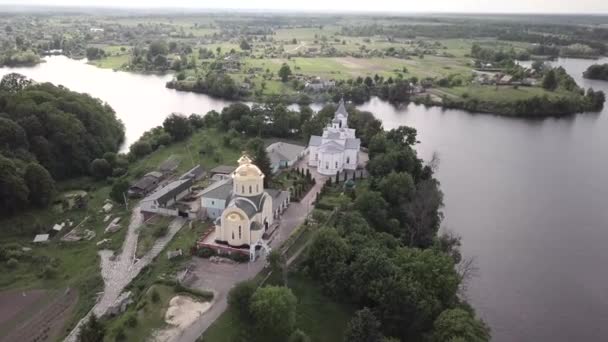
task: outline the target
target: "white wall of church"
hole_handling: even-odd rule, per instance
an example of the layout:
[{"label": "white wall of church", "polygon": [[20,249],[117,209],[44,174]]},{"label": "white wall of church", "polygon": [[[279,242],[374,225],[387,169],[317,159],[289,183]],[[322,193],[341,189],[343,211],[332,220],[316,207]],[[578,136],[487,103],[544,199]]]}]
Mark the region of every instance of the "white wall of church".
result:
[{"label": "white wall of church", "polygon": [[342,171],[343,163],[344,153],[340,152],[341,153],[328,153],[320,154],[320,159],[317,170],[320,173],[326,175],[335,175],[337,172]]},{"label": "white wall of church", "polygon": [[317,147],[315,146],[309,146],[308,151],[308,165],[312,167],[316,167],[318,164]]},{"label": "white wall of church", "polygon": [[245,213],[241,210],[237,208],[232,207],[226,209],[222,215],[220,231],[217,236],[220,241],[224,241],[233,246],[239,246],[250,243],[249,238],[250,222]]},{"label": "white wall of church", "polygon": [[256,196],[260,194],[264,191],[263,184],[263,178],[259,177],[261,178],[257,178],[243,179],[235,178],[233,185],[233,193],[239,196],[246,196],[244,197],[252,196]]},{"label": "white wall of church", "polygon": [[353,170],[355,170],[357,166],[358,162],[358,151],[354,149],[347,149],[346,151],[345,149],[344,160],[344,169]]}]

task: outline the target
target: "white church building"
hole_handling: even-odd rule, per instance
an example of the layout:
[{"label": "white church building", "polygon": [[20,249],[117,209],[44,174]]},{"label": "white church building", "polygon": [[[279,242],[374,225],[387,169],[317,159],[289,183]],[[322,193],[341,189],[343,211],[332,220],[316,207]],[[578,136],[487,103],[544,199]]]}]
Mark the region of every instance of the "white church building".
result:
[{"label": "white church building", "polygon": [[357,168],[360,148],[360,139],[355,137],[355,129],[348,128],[348,115],[343,100],[341,100],[332,121],[324,129],[322,136],[311,135],[308,148],[308,165],[311,167],[316,167],[319,173],[325,175],[333,175],[344,170],[354,170]]},{"label": "white church building", "polygon": [[239,165],[232,175],[232,192],[228,204],[216,221],[215,234],[216,241],[233,247],[250,246],[261,240],[264,233],[273,222],[274,218],[273,211],[273,197],[264,189],[263,182],[265,176],[261,170],[244,154],[238,161]]}]

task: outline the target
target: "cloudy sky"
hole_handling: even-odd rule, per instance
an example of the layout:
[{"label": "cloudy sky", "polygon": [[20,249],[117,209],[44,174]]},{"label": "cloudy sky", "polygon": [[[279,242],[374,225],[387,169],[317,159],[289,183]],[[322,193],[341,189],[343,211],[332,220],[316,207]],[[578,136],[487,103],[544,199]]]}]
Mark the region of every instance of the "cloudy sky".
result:
[{"label": "cloudy sky", "polygon": [[305,10],[316,11],[358,11],[403,12],[495,12],[518,13],[588,13],[603,14],[608,13],[608,0],[428,0],[424,1],[416,0],[369,0],[365,1],[355,0],[309,0],[303,1],[281,0],[155,0],[0,0],[0,4],[92,6],[145,8],[174,7],[220,9],[247,9]]}]

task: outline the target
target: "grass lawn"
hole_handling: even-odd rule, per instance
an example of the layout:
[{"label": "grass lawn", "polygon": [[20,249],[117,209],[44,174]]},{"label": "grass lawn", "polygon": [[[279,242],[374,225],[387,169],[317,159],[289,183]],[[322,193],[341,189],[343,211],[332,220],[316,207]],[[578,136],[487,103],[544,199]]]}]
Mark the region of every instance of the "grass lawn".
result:
[{"label": "grass lawn", "polygon": [[511,86],[501,86],[497,87],[490,85],[471,85],[469,86],[446,88],[439,88],[438,91],[445,94],[462,98],[467,97],[483,101],[498,102],[498,103],[502,102],[506,103],[529,98],[536,96],[548,96],[549,98],[561,96],[568,96],[573,95],[569,92],[557,91],[549,91],[539,87],[519,87],[516,89]]},{"label": "grass lawn", "polygon": [[128,64],[130,56],[127,54],[122,54],[120,55],[114,55],[108,56],[98,60],[89,61],[89,63],[98,67],[103,68],[112,69],[117,70],[124,66],[122,65]]},{"label": "grass lawn", "polygon": [[[107,326],[107,332],[104,341],[113,342],[117,334],[122,330],[126,337],[125,341],[145,341],[151,334],[154,330],[162,328],[166,325],[164,318],[165,312],[169,306],[169,302],[176,293],[172,287],[163,285],[153,285],[142,296],[136,306],[132,306],[129,310],[112,321]],[[136,318],[136,322],[135,327],[128,323],[133,320],[132,316]],[[158,299],[156,302],[152,297],[154,292],[158,294]]]},{"label": "grass lawn", "polygon": [[146,254],[153,246],[157,239],[167,234],[169,225],[173,218],[167,217],[154,217],[139,228],[140,232],[139,233],[137,248],[136,253],[136,257],[140,258]]},{"label": "grass lawn", "polygon": [[[298,299],[297,310],[297,321],[296,326],[303,331],[315,342],[329,342],[342,341],[345,328],[355,309],[347,305],[341,304],[323,294],[319,285],[305,275],[298,273],[290,274],[288,280],[289,286]],[[239,319],[235,312],[228,308],[207,330],[202,337],[205,342],[232,342],[238,337],[244,335],[246,327]]]},{"label": "grass lawn", "polygon": [[[164,251],[182,249],[184,256],[168,260],[164,252],[131,283],[128,288],[133,294],[136,304],[131,306],[124,314],[108,320],[106,324],[107,330],[106,341],[114,341],[116,334],[122,329],[127,337],[126,341],[144,341],[155,330],[165,327],[164,316],[169,302],[172,297],[180,292],[173,287],[154,283],[158,281],[169,280],[179,270],[183,268],[190,258],[189,251],[195,242],[206,230],[211,228],[210,223],[194,222],[182,227]],[[136,316],[138,322],[135,327],[128,326],[127,321],[130,316]],[[154,302],[151,297],[152,291],[158,292],[160,298],[159,302]]]}]

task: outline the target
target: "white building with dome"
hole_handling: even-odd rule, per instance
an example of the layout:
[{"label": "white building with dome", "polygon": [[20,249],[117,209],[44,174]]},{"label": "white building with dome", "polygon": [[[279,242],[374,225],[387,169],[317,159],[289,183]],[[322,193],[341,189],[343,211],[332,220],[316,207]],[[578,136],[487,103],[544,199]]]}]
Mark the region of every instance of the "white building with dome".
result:
[{"label": "white building with dome", "polygon": [[311,135],[308,148],[308,165],[311,167],[316,167],[319,173],[325,175],[333,175],[344,170],[356,170],[359,161],[360,139],[356,138],[355,133],[355,129],[348,128],[348,115],[343,100],[341,100],[332,121],[324,129],[322,136]]},{"label": "white building with dome", "polygon": [[276,214],[273,207],[273,196],[263,186],[265,176],[258,167],[254,165],[248,156],[244,155],[238,160],[239,165],[231,175],[232,190],[227,199],[227,205],[215,222],[215,242],[226,244],[232,247],[248,247],[260,241],[268,228],[273,224]]}]

